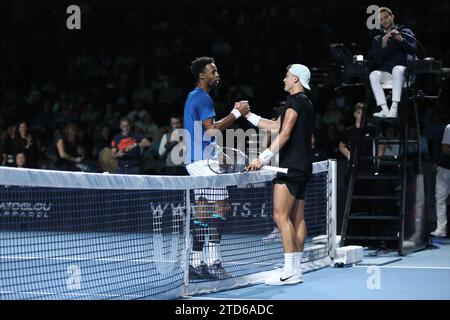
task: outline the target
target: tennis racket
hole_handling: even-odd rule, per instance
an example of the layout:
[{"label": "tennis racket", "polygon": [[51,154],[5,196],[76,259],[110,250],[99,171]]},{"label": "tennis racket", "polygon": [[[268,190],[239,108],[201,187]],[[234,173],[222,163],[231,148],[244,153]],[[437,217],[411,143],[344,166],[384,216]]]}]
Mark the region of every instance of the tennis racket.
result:
[{"label": "tennis racket", "polygon": [[[207,163],[209,168],[214,172],[218,174],[231,173],[238,173],[245,172],[247,167],[250,162],[249,158],[242,152],[239,150],[234,148],[220,147],[217,144],[210,153],[208,153]],[[287,168],[282,168],[271,166],[264,166],[260,169],[284,173],[286,174],[288,170]]]}]

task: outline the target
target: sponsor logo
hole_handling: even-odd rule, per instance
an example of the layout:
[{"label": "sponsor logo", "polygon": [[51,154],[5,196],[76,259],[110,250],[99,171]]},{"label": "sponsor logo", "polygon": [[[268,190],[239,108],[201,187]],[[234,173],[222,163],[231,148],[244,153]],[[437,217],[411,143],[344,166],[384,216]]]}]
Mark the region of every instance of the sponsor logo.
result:
[{"label": "sponsor logo", "polygon": [[280,277],[280,281],[282,282],[286,281],[294,276],[295,275],[292,275],[286,278],[284,278]]},{"label": "sponsor logo", "polygon": [[31,202],[0,202],[0,217],[15,217],[26,218],[49,219],[49,213],[52,208],[52,203],[40,202],[33,203]]}]

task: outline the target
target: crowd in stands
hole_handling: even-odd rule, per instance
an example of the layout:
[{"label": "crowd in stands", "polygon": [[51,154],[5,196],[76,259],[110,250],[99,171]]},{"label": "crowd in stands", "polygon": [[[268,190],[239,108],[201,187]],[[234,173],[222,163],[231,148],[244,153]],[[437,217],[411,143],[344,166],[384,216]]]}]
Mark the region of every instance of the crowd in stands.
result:
[{"label": "crowd in stands", "polygon": [[[252,107],[266,117],[272,116],[273,107],[285,98],[281,82],[287,65],[300,61],[313,69],[312,94],[316,114],[315,143],[322,157],[345,159],[339,151],[339,143],[345,128],[353,123],[353,106],[361,98],[333,90],[340,82],[314,80],[314,67],[336,66],[336,75],[339,69],[327,49],[332,42],[346,42],[353,51],[368,54],[372,35],[364,26],[366,6],[360,5],[359,18],[351,20],[357,9],[346,2],[339,8],[336,1],[328,0],[318,4],[312,1],[299,6],[295,1],[265,1],[263,6],[256,1],[171,2],[155,1],[145,5],[127,8],[112,4],[106,9],[86,1],[81,5],[82,29],[77,31],[65,29],[65,7],[60,3],[52,2],[31,5],[17,2],[0,12],[2,23],[0,57],[0,164],[4,166],[101,172],[115,169],[103,165],[100,159],[111,146],[114,136],[121,131],[119,124],[120,118],[127,117],[135,131],[141,134],[150,142],[150,146],[141,150],[141,172],[155,174],[179,171],[168,170],[167,149],[171,147],[169,135],[183,121],[175,115],[183,114],[184,99],[195,84],[189,69],[190,61],[198,56],[207,55],[214,57],[221,71],[221,87],[214,93],[218,118],[229,112],[236,100],[249,100]],[[445,2],[427,8],[436,13],[433,20],[423,18],[420,6],[397,6],[398,20],[411,26],[427,48],[427,53],[443,61],[445,66],[450,63],[448,44],[438,40],[449,32],[449,6]],[[437,159],[442,130],[448,122],[449,98],[444,89],[442,101],[421,104],[421,133],[427,145],[423,152],[424,159]],[[341,19],[339,12],[344,12],[348,19]],[[245,127],[245,120],[237,124]],[[392,134],[387,127],[384,134]],[[443,30],[441,35],[432,30]],[[32,20],[38,14],[39,21]]]}]

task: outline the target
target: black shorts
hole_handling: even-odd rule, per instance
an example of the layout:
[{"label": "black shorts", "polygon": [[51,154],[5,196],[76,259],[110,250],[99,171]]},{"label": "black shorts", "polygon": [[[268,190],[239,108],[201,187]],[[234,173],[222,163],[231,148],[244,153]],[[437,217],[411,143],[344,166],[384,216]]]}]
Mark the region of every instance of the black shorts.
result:
[{"label": "black shorts", "polygon": [[310,175],[305,173],[302,171],[297,169],[293,169],[289,168],[287,174],[282,173],[278,173],[273,182],[275,184],[286,184],[289,191],[292,196],[299,200],[305,200],[305,193],[307,184],[310,179]]}]

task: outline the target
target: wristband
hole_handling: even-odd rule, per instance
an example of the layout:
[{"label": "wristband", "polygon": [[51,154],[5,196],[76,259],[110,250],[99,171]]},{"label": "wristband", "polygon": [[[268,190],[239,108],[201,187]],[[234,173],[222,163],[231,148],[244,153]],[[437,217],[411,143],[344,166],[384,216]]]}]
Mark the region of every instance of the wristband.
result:
[{"label": "wristband", "polygon": [[238,109],[234,109],[231,111],[231,115],[232,113],[235,117],[237,119],[242,116],[241,115],[241,114]]},{"label": "wristband", "polygon": [[259,122],[261,119],[261,117],[255,114],[251,113],[248,114],[250,114],[247,118],[247,120],[255,126],[258,127]]},{"label": "wristband", "polygon": [[263,162],[264,165],[268,165],[266,164],[270,163],[271,158],[274,156],[273,152],[269,149],[267,149],[259,155],[259,159]]}]

